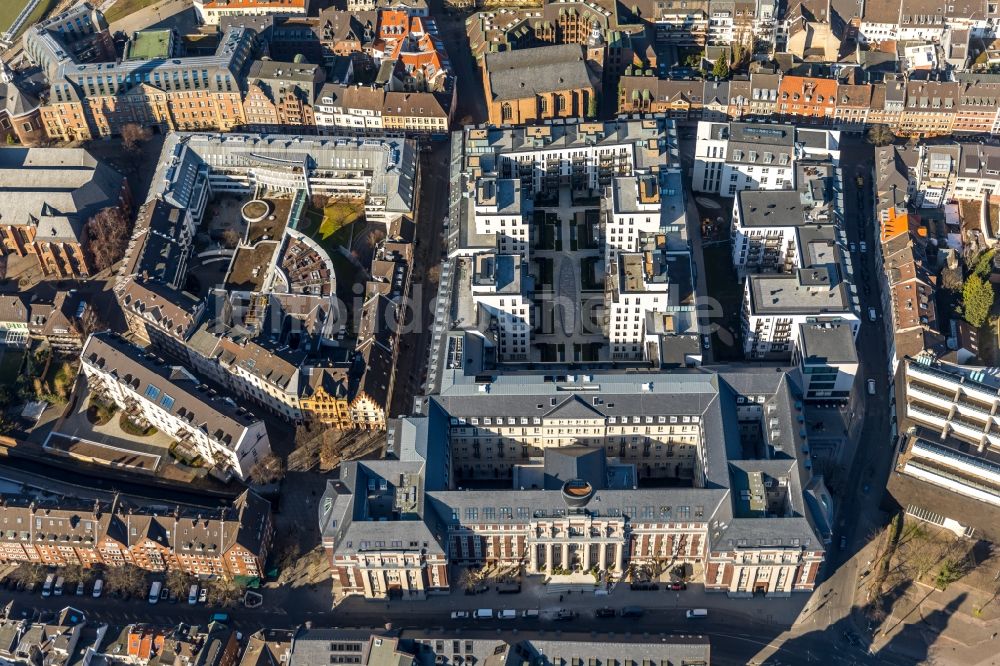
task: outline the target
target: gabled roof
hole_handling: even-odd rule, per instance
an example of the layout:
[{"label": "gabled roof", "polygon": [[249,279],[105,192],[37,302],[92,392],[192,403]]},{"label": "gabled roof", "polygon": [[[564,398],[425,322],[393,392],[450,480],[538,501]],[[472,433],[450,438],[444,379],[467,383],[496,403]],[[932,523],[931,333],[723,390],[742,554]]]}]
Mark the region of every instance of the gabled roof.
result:
[{"label": "gabled roof", "polygon": [[573,395],[560,403],[555,407],[544,414],[545,418],[566,419],[604,419],[603,414],[590,405],[583,401],[579,396]]},{"label": "gabled roof", "polygon": [[594,84],[584,58],[583,46],[575,44],[564,44],[487,54],[485,61],[490,93],[493,100],[514,100],[551,92],[581,89],[593,89]]}]

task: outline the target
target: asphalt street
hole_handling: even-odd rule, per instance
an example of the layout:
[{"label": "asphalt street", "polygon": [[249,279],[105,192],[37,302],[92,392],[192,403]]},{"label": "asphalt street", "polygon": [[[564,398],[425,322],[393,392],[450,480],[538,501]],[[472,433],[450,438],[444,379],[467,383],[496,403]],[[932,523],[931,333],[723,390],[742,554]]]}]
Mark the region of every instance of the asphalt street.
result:
[{"label": "asphalt street", "polygon": [[[824,580],[814,594],[812,604],[822,608],[807,623],[812,626],[843,627],[842,631],[856,631],[866,647],[872,641],[866,627],[856,626],[852,619],[852,607],[865,605],[866,598],[857,599],[858,576],[868,565],[862,550],[875,530],[885,524],[886,516],[879,505],[891,467],[893,448],[889,433],[890,385],[886,370],[886,348],[874,253],[878,247],[878,231],[873,216],[873,197],[871,171],[873,148],[860,137],[845,134],[840,158],[844,185],[844,219],[849,245],[857,248],[852,257],[862,319],[857,345],[860,367],[859,390],[863,391],[864,420],[855,454],[843,475],[847,482],[838,498],[837,521],[833,542],[826,555]],[[892,656],[884,650],[875,654],[882,660],[906,658],[905,646],[892,645]],[[867,394],[864,384],[869,378],[875,381],[876,389],[873,395]],[[868,307],[876,308],[877,320],[871,323],[868,317]],[[862,240],[867,245],[867,253],[860,250]],[[864,184],[859,187],[856,180],[860,176]]]}]

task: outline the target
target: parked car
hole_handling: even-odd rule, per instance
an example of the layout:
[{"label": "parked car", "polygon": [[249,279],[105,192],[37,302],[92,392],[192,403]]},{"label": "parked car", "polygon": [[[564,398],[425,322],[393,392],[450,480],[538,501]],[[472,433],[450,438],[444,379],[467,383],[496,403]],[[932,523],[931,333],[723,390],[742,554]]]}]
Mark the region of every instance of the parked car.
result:
[{"label": "parked car", "polygon": [[470,617],[470,613],[467,611],[451,611],[451,619],[467,619]]},{"label": "parked car", "polygon": [[594,611],[595,618],[602,619],[607,618],[611,618],[616,617],[616,612],[613,608],[607,607],[602,607],[604,608],[599,608]]},{"label": "parked car", "polygon": [[865,241],[861,241],[859,246],[862,253],[866,253],[868,249],[867,244]]},{"label": "parked car", "polygon": [[229,621],[229,615],[226,613],[214,613],[210,618],[210,622],[216,622],[225,623]]},{"label": "parked car", "polygon": [[538,619],[540,614],[539,609],[527,609],[522,612],[521,617],[525,619]]},{"label": "parked car", "polygon": [[669,589],[675,591],[686,590],[686,583],[682,581],[674,581],[669,584]]},{"label": "parked car", "polygon": [[619,615],[624,618],[638,618],[642,617],[645,613],[644,609],[640,607],[634,606],[623,607]]},{"label": "parked car", "polygon": [[478,620],[489,619],[493,619],[494,615],[492,609],[485,608],[483,609],[478,609],[475,611],[474,618]]},{"label": "parked car", "polygon": [[868,379],[866,383],[867,389],[867,393],[870,395],[875,395],[876,391],[876,385],[874,379]]},{"label": "parked car", "polygon": [[708,609],[692,609],[687,611],[686,612],[686,619],[702,619],[708,616]]},{"label": "parked car", "polygon": [[93,587],[92,596],[95,598],[100,598],[102,594],[104,584],[102,579],[98,578],[95,582]]},{"label": "parked car", "polygon": [[841,550],[845,550],[847,546],[847,538],[846,536],[842,536],[840,540],[840,546],[839,546]]},{"label": "parked car", "polygon": [[63,576],[59,576],[56,580],[55,585],[53,589],[53,596],[60,596],[63,594],[64,580]]},{"label": "parked car", "polygon": [[509,620],[517,618],[517,611],[512,609],[505,609],[497,612],[497,619],[504,620]]},{"label": "parked car", "polygon": [[156,604],[160,600],[160,596],[163,585],[161,581],[154,581],[151,585],[148,595],[147,599],[149,604]]},{"label": "parked car", "polygon": [[189,605],[193,605],[197,604],[198,600],[199,589],[197,584],[192,584],[189,589],[188,602]]},{"label": "parked car", "polygon": [[633,582],[630,586],[632,590],[639,591],[654,591],[659,590],[659,584],[652,582]]},{"label": "parked car", "polygon": [[198,603],[207,603],[207,595],[208,591],[207,588],[202,587],[199,592],[198,599]]},{"label": "parked car", "polygon": [[556,615],[552,618],[557,621],[567,621],[576,618],[578,614],[576,612],[565,609],[558,609],[555,614]]},{"label": "parked car", "polygon": [[852,253],[856,252],[857,248],[855,243],[851,242],[849,244],[849,249],[851,253]]},{"label": "parked car", "polygon": [[76,596],[82,596],[84,595],[85,587],[85,583],[82,581],[80,581],[77,586],[76,589]]},{"label": "parked car", "polygon": [[55,575],[51,573],[47,575],[42,588],[42,597],[47,597],[51,596],[54,583],[55,579]]},{"label": "parked car", "polygon": [[706,350],[710,349],[711,343],[710,338],[711,337],[707,335],[703,335],[702,340],[703,348]]},{"label": "parked car", "polygon": [[877,313],[874,307],[869,307],[868,310],[868,317],[871,322],[875,322],[877,319]]}]

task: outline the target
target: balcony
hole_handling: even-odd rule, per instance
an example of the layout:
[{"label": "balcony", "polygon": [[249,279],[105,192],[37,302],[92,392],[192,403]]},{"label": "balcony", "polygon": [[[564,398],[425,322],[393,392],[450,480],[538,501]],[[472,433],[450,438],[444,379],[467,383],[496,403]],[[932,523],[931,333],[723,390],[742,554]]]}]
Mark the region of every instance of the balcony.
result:
[{"label": "balcony", "polygon": [[984,424],[977,423],[969,419],[964,418],[956,414],[951,420],[950,424],[957,433],[967,436],[978,442],[984,436],[986,428]]},{"label": "balcony", "polygon": [[907,404],[907,415],[914,418],[923,423],[927,423],[943,429],[947,422],[948,414],[939,411],[915,404],[911,402]]},{"label": "balcony", "polygon": [[954,404],[955,399],[955,395],[945,390],[931,387],[925,384],[911,381],[908,386],[908,393],[915,398],[927,401],[935,405],[948,409]]},{"label": "balcony", "polygon": [[990,410],[979,404],[964,400],[959,400],[957,403],[959,413],[966,414],[970,414],[977,418],[988,420],[993,418]]}]

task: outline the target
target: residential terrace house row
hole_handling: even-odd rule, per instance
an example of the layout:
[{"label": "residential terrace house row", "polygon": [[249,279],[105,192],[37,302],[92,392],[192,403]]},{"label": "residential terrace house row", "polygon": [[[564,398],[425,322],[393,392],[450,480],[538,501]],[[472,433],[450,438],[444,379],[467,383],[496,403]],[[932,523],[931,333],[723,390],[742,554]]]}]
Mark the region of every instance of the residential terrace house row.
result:
[{"label": "residential terrace house row", "polygon": [[190,575],[226,577],[262,576],[273,533],[269,503],[248,490],[238,497],[231,506],[217,510],[196,509],[178,506],[161,511],[137,506],[117,497],[111,502],[65,499],[50,502],[14,495],[0,497],[0,561],[12,563],[24,562],[53,567],[80,565],[88,568],[97,565],[112,567],[130,564],[150,572],[179,571]]}]

